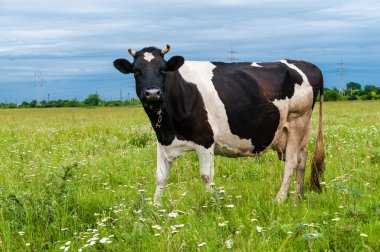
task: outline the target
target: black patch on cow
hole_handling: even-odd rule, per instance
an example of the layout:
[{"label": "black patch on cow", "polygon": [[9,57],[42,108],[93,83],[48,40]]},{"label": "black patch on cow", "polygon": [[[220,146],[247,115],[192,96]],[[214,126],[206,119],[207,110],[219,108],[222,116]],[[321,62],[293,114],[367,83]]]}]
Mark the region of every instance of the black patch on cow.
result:
[{"label": "black patch on cow", "polygon": [[221,100],[224,103],[231,132],[241,138],[247,139],[251,139],[254,148],[253,152],[258,153],[267,148],[273,140],[274,136],[279,124],[280,116],[279,109],[271,102],[277,99],[283,99],[293,97],[295,83],[302,84],[302,76],[296,71],[279,62],[271,63],[259,63],[264,67],[257,67],[251,66],[251,63],[212,63],[217,66],[213,71],[214,75],[212,81]]},{"label": "black patch on cow", "polygon": [[313,90],[313,100],[312,107],[313,109],[318,94],[320,91],[322,95],[323,93],[323,76],[321,71],[318,67],[311,63],[303,61],[290,60],[286,60],[290,63],[293,64],[298,68],[306,75]]},{"label": "black patch on cow", "polygon": [[[207,112],[202,97],[197,88],[194,84],[185,81],[180,75],[178,71],[167,73],[166,80],[164,85],[165,91],[162,105],[158,104],[145,107],[144,108],[150,119],[157,136],[158,141],[164,145],[170,145],[176,136],[180,140],[184,140],[191,141],[209,149],[214,142],[213,137],[213,132],[208,121]],[[158,119],[157,111],[160,109],[161,106],[163,114],[160,128],[156,126]]]}]

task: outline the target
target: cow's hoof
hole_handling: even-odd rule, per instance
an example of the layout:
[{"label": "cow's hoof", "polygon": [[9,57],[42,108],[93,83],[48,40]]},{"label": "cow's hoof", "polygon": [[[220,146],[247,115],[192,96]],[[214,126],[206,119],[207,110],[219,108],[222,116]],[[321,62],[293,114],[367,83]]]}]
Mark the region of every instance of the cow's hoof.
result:
[{"label": "cow's hoof", "polygon": [[280,203],[285,201],[287,197],[286,196],[285,194],[279,194],[281,193],[277,194],[276,198],[275,199],[276,202]]}]

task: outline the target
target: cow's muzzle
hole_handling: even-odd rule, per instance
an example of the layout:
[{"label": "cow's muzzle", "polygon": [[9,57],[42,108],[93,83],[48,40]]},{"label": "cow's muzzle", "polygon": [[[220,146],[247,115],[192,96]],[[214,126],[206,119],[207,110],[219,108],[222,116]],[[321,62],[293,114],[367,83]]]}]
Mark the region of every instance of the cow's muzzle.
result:
[{"label": "cow's muzzle", "polygon": [[155,102],[160,100],[161,94],[161,90],[157,88],[148,88],[144,90],[144,94],[147,101],[150,102]]}]

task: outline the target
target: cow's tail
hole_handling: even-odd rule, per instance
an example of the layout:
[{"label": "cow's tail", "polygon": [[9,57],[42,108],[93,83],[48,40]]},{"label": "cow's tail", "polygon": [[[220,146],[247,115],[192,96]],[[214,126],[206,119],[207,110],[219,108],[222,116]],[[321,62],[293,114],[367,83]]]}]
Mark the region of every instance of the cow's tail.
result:
[{"label": "cow's tail", "polygon": [[314,151],[311,162],[311,175],[310,182],[311,190],[321,193],[322,189],[320,184],[320,180],[323,178],[323,174],[325,169],[325,165],[324,161],[325,157],[323,141],[322,125],[322,121],[323,95],[323,80],[320,89],[319,115],[318,128],[318,129],[316,142]]}]

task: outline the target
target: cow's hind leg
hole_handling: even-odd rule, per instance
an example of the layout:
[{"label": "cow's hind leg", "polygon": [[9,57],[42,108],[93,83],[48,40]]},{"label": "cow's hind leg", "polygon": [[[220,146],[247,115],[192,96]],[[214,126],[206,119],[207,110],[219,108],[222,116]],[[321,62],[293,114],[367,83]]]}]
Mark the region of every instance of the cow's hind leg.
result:
[{"label": "cow's hind leg", "polygon": [[164,190],[165,187],[169,177],[171,164],[164,153],[162,147],[158,142],[157,145],[157,160],[156,181],[156,190],[154,196],[154,204],[161,204],[161,200]]},{"label": "cow's hind leg", "polygon": [[197,147],[196,149],[198,156],[200,164],[200,174],[206,188],[206,192],[211,192],[213,189],[214,169],[214,146],[212,145],[211,147],[207,149],[201,146]]},{"label": "cow's hind leg", "polygon": [[297,167],[299,162],[299,146],[296,144],[292,144],[292,146],[287,146],[285,157],[285,165],[283,181],[280,189],[276,197],[276,201],[280,202],[285,200],[287,197],[288,190],[290,185],[292,176],[294,171]]},{"label": "cow's hind leg", "polygon": [[306,149],[311,130],[311,121],[310,119],[309,124],[307,130],[302,140],[300,148],[300,161],[297,167],[297,180],[296,178],[297,184],[297,192],[299,196],[303,196],[304,194],[304,178],[306,166],[307,154],[308,154],[307,149]]},{"label": "cow's hind leg", "polygon": [[300,160],[298,161],[300,161],[296,169],[297,177],[296,176],[297,188],[297,192],[299,196],[303,196],[304,194],[304,179],[306,164],[307,155],[307,151],[306,149],[302,149],[299,154]]},{"label": "cow's hind leg", "polygon": [[[285,164],[283,181],[280,189],[276,197],[276,201],[280,202],[284,201],[287,197],[288,190],[291,183],[291,180],[293,173],[298,167],[302,159],[301,154],[301,144],[307,129],[304,125],[304,118],[301,117],[290,122],[288,127],[286,147],[285,154]],[[298,172],[299,176],[301,177],[302,173]]]}]

